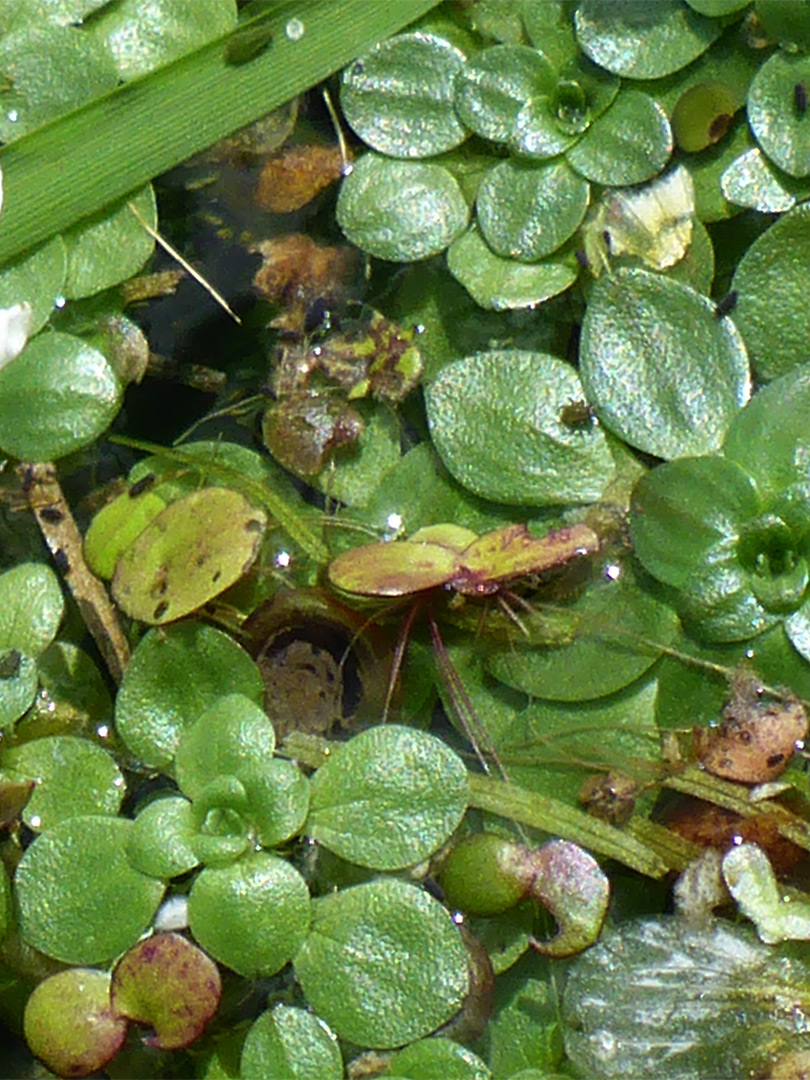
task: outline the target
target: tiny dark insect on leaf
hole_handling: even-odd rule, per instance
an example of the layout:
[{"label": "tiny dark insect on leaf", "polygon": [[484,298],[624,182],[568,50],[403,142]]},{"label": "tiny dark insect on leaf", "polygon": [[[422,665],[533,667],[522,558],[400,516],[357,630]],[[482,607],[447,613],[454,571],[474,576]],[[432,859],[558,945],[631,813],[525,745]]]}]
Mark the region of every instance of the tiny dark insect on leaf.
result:
[{"label": "tiny dark insect on leaf", "polygon": [[149,490],[155,484],[156,478],[155,474],[150,472],[131,485],[128,492],[130,498],[135,498]]},{"label": "tiny dark insect on leaf", "polygon": [[44,522],[51,524],[57,524],[62,521],[64,516],[61,510],[55,507],[49,506],[40,508],[39,515]]},{"label": "tiny dark insect on leaf", "polygon": [[715,316],[719,319],[729,314],[736,306],[738,298],[738,294],[737,290],[731,290],[722,298],[716,303],[715,310]]},{"label": "tiny dark insect on leaf", "polygon": [[582,400],[572,401],[565,404],[561,409],[559,415],[560,423],[573,430],[579,431],[586,430],[597,423],[597,418],[594,409],[587,401]]},{"label": "tiny dark insect on leaf", "polygon": [[804,82],[800,81],[793,86],[793,101],[795,109],[799,116],[804,116],[807,111],[809,102],[808,91]]}]

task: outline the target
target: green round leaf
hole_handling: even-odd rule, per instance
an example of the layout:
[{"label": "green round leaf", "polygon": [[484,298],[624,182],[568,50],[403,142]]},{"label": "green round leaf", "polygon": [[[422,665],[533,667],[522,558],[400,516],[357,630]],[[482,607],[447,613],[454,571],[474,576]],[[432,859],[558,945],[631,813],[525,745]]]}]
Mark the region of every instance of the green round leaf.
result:
[{"label": "green round leaf", "polygon": [[3,107],[0,111],[0,141],[10,142],[45,123],[114,88],[118,80],[114,65],[106,51],[79,27],[46,25],[42,20],[30,18],[0,39],[0,71],[11,84],[3,93]]},{"label": "green round leaf", "polygon": [[305,881],[289,862],[267,853],[255,853],[227,867],[204,869],[195,880],[189,898],[189,923],[196,941],[217,960],[247,978],[269,977],[281,969],[296,954],[306,935],[310,924],[310,897]]},{"label": "green round leaf", "polygon": [[465,229],[469,216],[469,209],[457,181],[448,170],[439,165],[396,161],[367,154],[356,163],[352,171],[343,181],[336,209],[337,220],[349,240],[364,251],[383,259],[408,262],[426,258],[443,250]]},{"label": "green round leaf", "polygon": [[485,240],[497,254],[527,262],[533,262],[558,249],[579,227],[588,205],[589,185],[574,173],[564,161],[537,165],[508,160],[498,165],[487,174],[480,187],[476,204],[478,222]]},{"label": "green round leaf", "polygon": [[31,305],[33,313],[29,338],[42,328],[53,313],[56,301],[63,295],[66,270],[66,246],[61,236],[55,236],[48,242],[29,254],[5,267],[0,275],[0,308],[7,308],[22,302],[27,302]]},{"label": "green round leaf", "polygon": [[540,51],[521,45],[497,45],[476,54],[462,69],[456,78],[456,110],[463,123],[478,135],[494,141],[505,142],[510,136],[517,116],[524,105],[539,94],[551,94],[556,82],[556,75],[550,63]]},{"label": "green round leaf", "polygon": [[138,815],[134,822],[127,844],[127,856],[132,866],[140,872],[151,877],[169,879],[194,869],[199,862],[192,845],[196,831],[196,826],[190,802],[186,799],[178,796],[168,796],[149,803]]},{"label": "green round leaf", "polygon": [[782,213],[794,208],[797,198],[791,189],[795,185],[789,183],[789,178],[772,164],[758,148],[746,150],[732,161],[721,175],[720,185],[724,198],[737,206],[755,209],[763,213]]},{"label": "green round leaf", "polygon": [[509,504],[548,505],[595,501],[614,475],[614,461],[599,425],[590,425],[582,430],[567,426],[561,417],[562,409],[584,397],[578,375],[570,365],[548,354],[511,351],[479,353],[445,366],[426,392],[427,415],[434,444],[450,472],[461,484],[485,498]]},{"label": "green round leaf", "polygon": [[648,571],[661,581],[676,588],[686,587],[698,570],[717,557],[717,551],[734,552],[742,526],[760,513],[762,507],[758,491],[750,476],[739,465],[720,456],[681,458],[643,474],[633,492],[631,531],[634,551]]},{"label": "green round leaf", "polygon": [[71,335],[55,332],[40,335],[28,343],[20,355],[0,370],[0,445],[5,452],[23,460],[44,461],[57,459],[89,444],[110,424],[120,407],[121,387],[105,357],[98,351]]},{"label": "green round leaf", "polygon": [[166,502],[153,491],[148,490],[134,498],[125,493],[104,506],[93,518],[85,536],[83,548],[85,559],[92,572],[107,580],[112,580],[119,559],[130,545],[153,520],[166,509]]},{"label": "green round leaf", "polygon": [[369,53],[358,59],[344,71],[341,92],[341,103],[346,119],[363,141],[379,152],[398,158],[428,157],[452,149],[466,139],[469,133],[459,120],[453,108],[456,76],[464,69],[465,55],[448,41],[429,33],[418,32],[398,35],[379,44]]},{"label": "green round leaf", "polygon": [[153,520],[124,552],[118,561],[112,583],[112,592],[119,605],[130,617],[154,624],[173,621],[197,609],[238,580],[248,569],[257,555],[266,522],[265,512],[256,509],[238,492],[223,487],[209,487],[194,492],[172,503]]},{"label": "green round leaf", "polygon": [[54,731],[93,732],[102,738],[108,738],[113,711],[112,699],[106,682],[99,669],[88,654],[73,644],[55,640],[38,661],[41,688],[31,720],[44,722],[43,726]]},{"label": "green round leaf", "polygon": [[765,498],[787,494],[794,485],[807,485],[808,477],[805,462],[810,452],[810,430],[806,421],[810,404],[810,365],[805,364],[795,368],[759,391],[736,417],[729,430],[723,452],[752,477]]},{"label": "green round leaf", "polygon": [[78,815],[116,815],[120,806],[125,790],[124,779],[112,756],[104,749],[85,739],[69,736],[48,736],[9,748],[3,758],[4,765],[15,778],[36,780],[37,784],[23,812],[23,820],[34,830],[49,829],[57,823]]},{"label": "green round leaf", "polygon": [[550,261],[527,264],[498,256],[486,245],[475,225],[450,245],[447,254],[447,265],[451,273],[468,291],[480,306],[498,311],[532,307],[564,291],[572,285],[578,276],[577,269],[565,262]]},{"label": "green round leaf", "polygon": [[134,944],[151,920],[163,893],[164,885],[133,870],[126,857],[125,849],[132,822],[118,818],[102,816],[76,816],[63,821],[39,836],[27,849],[17,869],[14,881],[21,933],[26,941],[47,955],[70,964],[91,964],[109,961]]},{"label": "green round leaf", "polygon": [[112,55],[120,77],[128,82],[200,47],[233,29],[236,24],[236,12],[233,0],[208,0],[203,4],[189,4],[181,0],[123,0],[111,6],[106,5],[104,11],[87,27],[93,35]]},{"label": "green round leaf", "polygon": [[433,1080],[438,1077],[447,1080],[490,1080],[493,1074],[483,1060],[466,1047],[447,1038],[436,1037],[423,1040],[413,1043],[395,1055],[389,1066],[390,1073],[394,1076],[407,1077],[411,1080]]},{"label": "green round leaf", "polygon": [[307,1010],[280,1004],[259,1016],[250,1029],[245,1040],[240,1067],[240,1076],[245,1080],[266,1080],[270,1077],[280,1080],[341,1080],[343,1073],[342,1056],[335,1036],[324,1022]]},{"label": "green round leaf", "polygon": [[684,67],[703,53],[720,34],[722,27],[719,23],[700,16],[679,0],[655,0],[654,4],[633,0],[581,0],[575,13],[574,21],[578,44],[594,62],[621,76],[638,79],[660,78]]},{"label": "green round leaf", "polygon": [[579,142],[567,152],[567,160],[578,172],[593,182],[612,186],[634,184],[650,179],[663,169],[673,149],[673,139],[668,119],[660,105],[648,95],[634,89],[626,89],[620,93],[609,109],[591,125]]},{"label": "green round leaf", "polygon": [[[384,477],[397,463],[401,457],[400,436],[400,424],[396,413],[389,405],[377,404],[366,411],[367,421],[365,427],[352,450],[344,454],[338,453],[328,467],[315,478],[315,484],[329,497],[352,507],[363,506]],[[359,405],[361,411],[365,406]]]},{"label": "green round leaf", "polygon": [[49,566],[43,563],[22,563],[0,575],[0,650],[16,649],[31,657],[38,657],[48,648],[56,634],[62,619],[64,610],[64,600],[59,580]]},{"label": "green round leaf", "polygon": [[663,458],[710,453],[721,446],[732,418],[747,399],[750,391],[747,355],[742,341],[730,318],[717,319],[713,302],[676,281],[640,270],[626,270],[611,277],[603,276],[595,285],[584,321],[580,346],[580,371],[587,398],[594,404],[603,423],[632,446]]},{"label": "green round leaf", "polygon": [[460,759],[437,738],[418,730],[394,725],[385,725],[362,732],[341,748],[336,748],[312,779],[311,807],[306,830],[315,840],[348,861],[375,869],[398,869],[426,859],[442,845],[459,823],[465,811],[468,797],[466,769]]},{"label": "green round leaf", "polygon": [[107,208],[87,218],[63,235],[67,250],[67,274],[64,288],[65,296],[72,299],[89,296],[119,283],[138,272],[154,250],[155,240],[144,228],[129,207],[131,202],[142,217],[153,229],[157,228],[157,210],[153,188],[151,184],[111,209]]},{"label": "green round leaf", "polygon": [[732,317],[742,333],[751,356],[752,367],[761,379],[773,379],[808,360],[807,342],[810,331],[810,309],[806,295],[806,269],[810,255],[810,206],[799,206],[780,218],[750,246],[737,267],[732,283],[738,298]]},{"label": "green round leaf", "polygon": [[779,50],[763,64],[751,83],[748,99],[748,119],[752,130],[764,153],[780,168],[792,176],[803,177],[810,175],[810,116],[796,107],[794,87],[800,83],[810,83],[810,58],[804,53],[791,55]]},{"label": "green round leaf", "polygon": [[563,153],[576,142],[578,135],[561,130],[555,107],[554,97],[550,95],[540,95],[527,101],[517,114],[508,140],[510,149],[517,155],[541,160],[555,157]]},{"label": "green round leaf", "polygon": [[459,933],[448,912],[423,890],[393,878],[383,878],[321,898],[313,904],[313,928],[294,960],[295,973],[311,1006],[339,1036],[362,1046],[397,1047],[428,1034],[458,1011],[469,985],[467,954]]},{"label": "green round leaf", "polygon": [[106,972],[78,968],[59,972],[45,979],[37,985],[26,1003],[24,1018],[24,1031],[27,1044],[32,1053],[59,1076],[85,1076],[102,1069],[117,1053],[125,1041],[127,1030],[127,1020],[115,1014],[110,1003],[110,975]]},{"label": "green round leaf", "polygon": [[757,18],[761,21],[764,32],[770,37],[789,47],[789,52],[794,52],[797,46],[802,52],[810,48],[810,13],[804,0],[757,0],[755,9]]},{"label": "green round leaf", "polygon": [[235,692],[246,695],[258,704],[264,699],[264,686],[258,669],[246,652],[226,634],[207,625],[189,622],[147,633],[136,648],[127,667],[116,701],[116,728],[132,754],[147,765],[160,768],[170,765],[184,729],[194,724],[202,712],[220,697]]},{"label": "green round leaf", "polygon": [[589,589],[571,606],[583,631],[568,645],[544,648],[519,646],[492,654],[487,661],[487,668],[498,680],[533,696],[554,701],[585,701],[610,694],[634,681],[654,663],[659,654],[656,648],[641,644],[651,642],[667,645],[675,634],[677,621],[673,610],[636,586],[621,573],[616,580],[607,578]]}]

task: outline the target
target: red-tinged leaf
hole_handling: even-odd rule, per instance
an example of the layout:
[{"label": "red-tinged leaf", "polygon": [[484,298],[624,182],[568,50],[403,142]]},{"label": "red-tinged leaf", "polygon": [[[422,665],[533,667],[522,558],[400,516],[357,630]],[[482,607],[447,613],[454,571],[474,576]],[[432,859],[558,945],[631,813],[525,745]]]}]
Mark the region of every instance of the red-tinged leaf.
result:
[{"label": "red-tinged leaf", "polygon": [[355,548],[339,556],[329,567],[329,577],[332,584],[346,592],[367,596],[394,597],[404,596],[444,584],[457,572],[458,553],[447,547],[434,543],[413,543],[409,541],[396,541],[388,543],[376,543]]},{"label": "red-tinged leaf", "polygon": [[547,941],[530,940],[534,948],[545,955],[557,957],[572,955],[592,945],[597,939],[606,914],[609,897],[609,881],[594,858],[577,845],[569,841],[553,840],[543,846],[535,852],[533,859],[537,874],[531,894],[550,911],[559,926],[558,933]]},{"label": "red-tinged leaf", "polygon": [[553,531],[543,537],[533,539],[525,525],[511,525],[481,536],[461,555],[459,572],[449,583],[460,592],[473,595],[495,592],[502,582],[531,573],[537,573],[562,564],[577,556],[593,553],[599,549],[599,537],[584,524]]}]

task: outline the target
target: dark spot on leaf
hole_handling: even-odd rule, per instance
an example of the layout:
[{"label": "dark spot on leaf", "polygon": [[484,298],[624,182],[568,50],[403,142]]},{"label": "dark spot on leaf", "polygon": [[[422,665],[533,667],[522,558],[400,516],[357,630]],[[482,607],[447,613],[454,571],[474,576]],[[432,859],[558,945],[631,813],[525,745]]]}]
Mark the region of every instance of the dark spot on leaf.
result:
[{"label": "dark spot on leaf", "polygon": [[768,767],[773,767],[779,764],[784,760],[785,756],[783,753],[778,753],[772,755],[768,757],[767,762]]},{"label": "dark spot on leaf", "polygon": [[221,576],[221,570],[218,570],[213,574],[211,579],[212,583],[216,583],[219,579]]},{"label": "dark spot on leaf", "polygon": [[163,600],[155,607],[153,614],[153,618],[157,620],[162,618],[166,613],[168,611],[169,605],[167,601]]},{"label": "dark spot on leaf", "polygon": [[584,250],[578,248],[575,252],[575,257],[578,263],[582,268],[587,269],[589,265],[589,262]]},{"label": "dark spot on leaf", "polygon": [[0,658],[0,680],[4,680],[16,678],[19,672],[22,655],[17,649],[11,649]]},{"label": "dark spot on leaf", "polygon": [[252,519],[246,523],[245,528],[246,532],[261,532],[263,527],[263,523],[256,519]]},{"label": "dark spot on leaf", "polygon": [[804,116],[807,111],[809,98],[807,88],[804,82],[800,81],[793,86],[793,101],[795,109],[799,116]]},{"label": "dark spot on leaf", "polygon": [[711,144],[718,142],[726,133],[733,119],[732,115],[721,113],[713,118],[708,129],[708,139]]},{"label": "dark spot on leaf", "polygon": [[62,512],[57,507],[44,507],[38,512],[43,521],[52,524],[56,524],[62,521],[64,516]]},{"label": "dark spot on leaf", "polygon": [[155,474],[150,472],[130,486],[128,493],[131,498],[135,498],[145,492],[153,486],[156,480]]},{"label": "dark spot on leaf", "polygon": [[715,314],[717,318],[721,318],[730,313],[736,306],[738,298],[738,294],[737,290],[730,290],[722,299],[717,302],[715,309]]}]

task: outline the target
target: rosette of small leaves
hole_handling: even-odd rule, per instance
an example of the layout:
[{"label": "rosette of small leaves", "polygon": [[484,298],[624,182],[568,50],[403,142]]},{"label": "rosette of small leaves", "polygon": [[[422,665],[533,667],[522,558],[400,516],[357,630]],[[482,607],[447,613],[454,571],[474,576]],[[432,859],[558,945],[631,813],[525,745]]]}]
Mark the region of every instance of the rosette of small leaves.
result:
[{"label": "rosette of small leaves", "polygon": [[645,474],[634,488],[631,525],[634,548],[645,569],[673,591],[674,602],[692,633],[704,640],[719,642],[747,640],[780,623],[800,655],[810,659],[810,489],[804,464],[810,447],[805,418],[810,399],[810,366],[804,364],[760,391],[732,422],[721,454],[679,458]]},{"label": "rosette of small leaves", "polygon": [[[521,307],[539,303],[571,286],[579,271],[571,241],[582,222],[592,196],[591,184],[618,186],[642,183],[658,174],[668,162],[674,144],[667,115],[651,94],[621,82],[617,75],[584,56],[571,33],[567,48],[554,51],[553,61],[538,44],[497,44],[481,50],[470,40],[463,50],[437,34],[418,31],[391,38],[344,70],[341,101],[347,121],[370,149],[343,182],[337,210],[339,223],[350,240],[371,254],[387,260],[415,261],[448,249],[449,269],[483,307]],[[488,153],[469,149],[472,135],[495,144]]]}]

